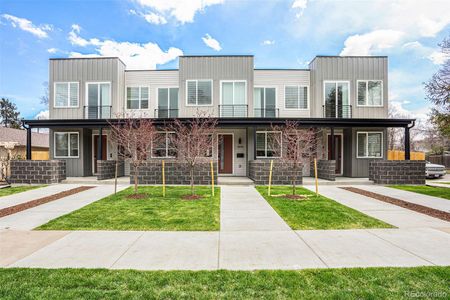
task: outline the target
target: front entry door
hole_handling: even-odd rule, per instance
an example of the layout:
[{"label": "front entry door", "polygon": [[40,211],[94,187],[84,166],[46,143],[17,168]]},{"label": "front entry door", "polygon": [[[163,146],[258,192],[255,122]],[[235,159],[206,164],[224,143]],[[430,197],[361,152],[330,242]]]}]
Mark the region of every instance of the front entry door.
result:
[{"label": "front entry door", "polygon": [[[94,146],[93,158],[94,168],[94,173],[97,173],[97,163],[98,141],[99,135],[94,135],[94,142],[93,140]],[[107,160],[107,137],[106,135],[102,135],[102,156],[100,160]]]},{"label": "front entry door", "polygon": [[[334,145],[334,151],[335,155],[334,155],[336,162],[336,174],[342,174],[342,167],[341,169],[342,161],[342,135],[334,135],[334,140],[335,138]],[[328,160],[331,160],[331,135],[328,135]]]},{"label": "front entry door", "polygon": [[218,172],[220,174],[233,174],[233,135],[229,134],[218,134],[218,161],[219,165]]}]

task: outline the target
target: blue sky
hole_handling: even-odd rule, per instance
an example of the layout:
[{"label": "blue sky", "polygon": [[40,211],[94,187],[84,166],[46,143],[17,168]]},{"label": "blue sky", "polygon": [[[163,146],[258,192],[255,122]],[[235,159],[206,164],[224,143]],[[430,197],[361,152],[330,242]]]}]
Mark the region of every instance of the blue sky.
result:
[{"label": "blue sky", "polygon": [[428,80],[446,58],[440,51],[437,44],[450,34],[450,1],[415,1],[411,0],[391,1],[318,1],[296,0],[283,1],[255,0],[136,0],[68,1],[44,0],[38,1],[0,0],[0,96],[9,98],[16,103],[23,117],[32,118],[45,109],[38,98],[44,93],[42,83],[48,80],[48,58],[90,55],[120,56],[131,69],[176,68],[178,63],[177,56],[184,54],[255,54],[255,67],[304,68],[315,55],[389,55],[389,85],[390,103],[403,113],[414,117],[425,118],[429,105],[425,99],[422,83]]}]

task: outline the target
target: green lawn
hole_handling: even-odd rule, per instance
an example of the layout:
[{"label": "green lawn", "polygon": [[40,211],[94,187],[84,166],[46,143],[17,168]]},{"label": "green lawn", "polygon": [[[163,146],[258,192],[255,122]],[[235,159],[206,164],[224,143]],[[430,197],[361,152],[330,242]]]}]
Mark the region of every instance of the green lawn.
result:
[{"label": "green lawn", "polygon": [[106,197],[69,214],[57,218],[37,228],[44,230],[130,230],[207,231],[219,230],[220,224],[220,188],[215,188],[215,196],[211,197],[211,187],[196,187],[196,193],[204,197],[197,200],[182,200],[182,196],[190,194],[190,188],[186,186],[168,186],[165,199],[162,195],[162,188],[158,186],[139,187],[138,192],[148,194],[147,198],[141,199],[129,199],[125,196],[133,193],[132,187],[113,195]]},{"label": "green lawn", "polygon": [[423,186],[400,185],[399,185],[392,185],[394,186],[389,186],[389,187],[412,192],[423,194],[431,196],[438,197],[450,200],[450,189],[445,187]]},{"label": "green lawn", "polygon": [[23,186],[18,186],[3,188],[0,189],[0,197],[5,196],[6,196],[22,192],[39,188],[46,186],[44,185],[25,185]]},{"label": "green lawn", "polygon": [[302,195],[311,195],[307,199],[301,200],[292,200],[281,197],[273,197],[277,195],[291,194],[291,186],[273,186],[271,194],[273,196],[268,196],[266,186],[258,186],[257,189],[275,210],[288,224],[292,229],[299,230],[332,229],[378,228],[392,228],[392,226],[374,218],[368,216],[348,207],[338,203],[321,195],[317,196],[313,192],[301,187],[297,188],[297,194]]},{"label": "green lawn", "polygon": [[204,299],[397,299],[426,298],[447,299],[450,295],[449,287],[450,267],[418,267],[416,268],[381,268],[325,269],[293,271],[190,271],[147,271],[84,269],[0,269],[0,299],[6,299]]}]

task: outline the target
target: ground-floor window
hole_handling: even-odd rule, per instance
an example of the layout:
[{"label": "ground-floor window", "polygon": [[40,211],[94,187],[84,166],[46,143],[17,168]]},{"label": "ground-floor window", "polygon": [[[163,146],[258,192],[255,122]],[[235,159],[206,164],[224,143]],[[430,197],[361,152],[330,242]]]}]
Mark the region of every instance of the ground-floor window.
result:
[{"label": "ground-floor window", "polygon": [[54,132],[54,158],[79,158],[79,132]]},{"label": "ground-floor window", "polygon": [[256,134],[256,156],[260,158],[275,157],[280,157],[281,147],[280,143],[281,139],[281,132],[271,131],[257,131]]},{"label": "ground-floor window", "polygon": [[357,132],[357,158],[380,158],[383,156],[382,151],[382,146],[383,136],[382,132]]},{"label": "ground-floor window", "polygon": [[172,139],[175,134],[174,132],[161,132],[157,133],[155,138],[152,143],[152,157],[159,158],[164,158],[175,157],[176,155],[176,150],[172,144]]}]

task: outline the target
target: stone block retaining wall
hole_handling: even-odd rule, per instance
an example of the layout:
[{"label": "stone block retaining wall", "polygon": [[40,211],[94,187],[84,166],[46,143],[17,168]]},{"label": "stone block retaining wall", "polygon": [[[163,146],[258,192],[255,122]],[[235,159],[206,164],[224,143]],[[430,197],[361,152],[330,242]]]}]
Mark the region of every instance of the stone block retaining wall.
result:
[{"label": "stone block retaining wall", "polygon": [[[250,160],[249,163],[249,177],[257,184],[263,185],[267,185],[269,180],[270,166],[270,160]],[[294,174],[293,168],[283,164],[281,162],[274,160],[272,176],[272,184],[277,185],[290,185]],[[302,184],[302,165],[298,169],[298,174],[296,184]]]},{"label": "stone block retaining wall", "polygon": [[66,162],[62,160],[12,160],[10,163],[10,168],[11,172],[10,181],[11,183],[20,184],[45,184],[60,183],[61,181],[66,179]]},{"label": "stone block retaining wall", "polygon": [[[336,161],[334,160],[317,160],[317,168],[318,178],[324,179],[326,180],[335,181],[336,177]],[[311,161],[310,172],[310,176],[313,177],[315,176],[314,171],[314,161]]]},{"label": "stone block retaining wall", "polygon": [[377,184],[425,184],[425,161],[418,161],[396,160],[374,160],[369,162],[369,179],[373,181]]},{"label": "stone block retaining wall", "polygon": [[[190,184],[190,175],[188,166],[175,160],[165,161],[165,178],[166,184],[175,184],[186,185]],[[162,184],[162,160],[150,160],[143,163],[144,164],[138,168],[138,184]],[[207,185],[211,184],[211,177],[210,162],[202,162],[195,165],[194,176],[194,184],[199,185]],[[132,165],[130,167],[130,183],[134,183],[134,169]],[[214,181],[217,185],[217,162],[214,162]]]},{"label": "stone block retaining wall", "polygon": [[[98,160],[97,163],[97,179],[100,180],[111,179],[115,177],[116,160]],[[119,161],[118,170],[118,177],[124,176],[124,163],[123,161]]]}]

